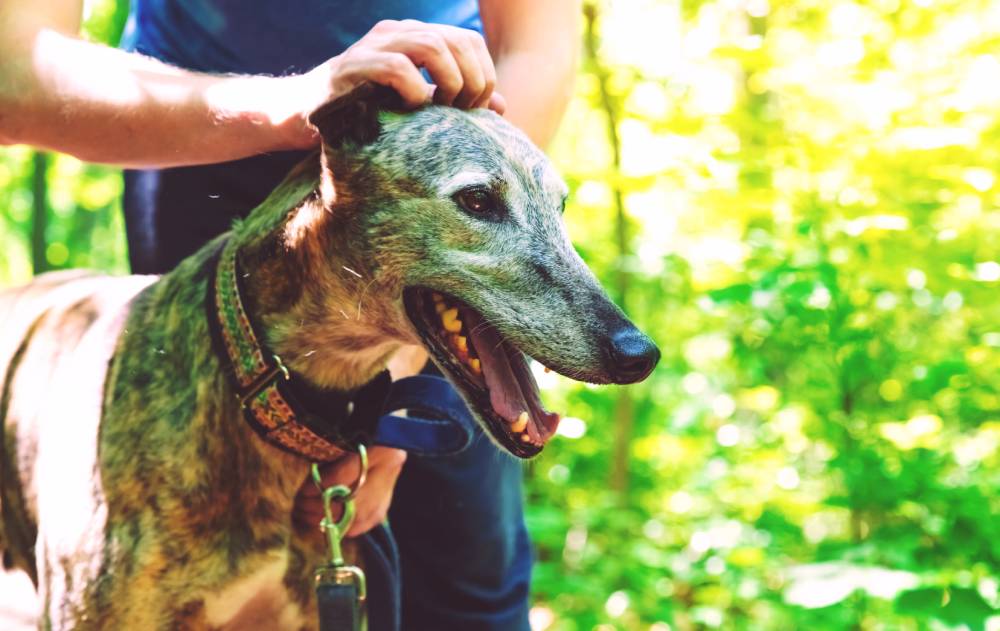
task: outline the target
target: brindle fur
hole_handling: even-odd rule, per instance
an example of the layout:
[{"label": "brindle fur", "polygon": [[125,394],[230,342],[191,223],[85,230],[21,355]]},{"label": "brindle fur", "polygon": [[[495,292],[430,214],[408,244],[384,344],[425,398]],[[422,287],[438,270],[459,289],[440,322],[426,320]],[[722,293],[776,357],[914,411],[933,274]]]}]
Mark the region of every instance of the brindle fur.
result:
[{"label": "brindle fur", "polygon": [[[294,496],[306,477],[308,463],[262,442],[244,423],[223,366],[210,345],[204,298],[217,239],[165,276],[115,278],[64,273],[42,276],[26,287],[0,294],[0,420],[2,424],[0,544],[8,567],[30,574],[38,588],[40,629],[316,629],[311,572],[324,556],[318,531],[297,529],[291,519]],[[324,150],[298,167],[260,207],[225,236],[238,241],[249,310],[263,327],[268,342],[289,366],[322,387],[353,388],[373,377],[399,347],[420,342],[400,303],[404,285],[429,285],[458,296],[484,314],[506,337],[559,371],[593,381],[609,381],[600,364],[599,336],[622,317],[572,249],[559,215],[566,188],[542,154],[522,135],[492,112],[429,107],[408,115],[375,112],[372,94],[358,93],[313,116],[324,137]],[[483,222],[460,212],[450,198],[458,185],[489,179],[502,191],[511,213],[505,224]]]}]

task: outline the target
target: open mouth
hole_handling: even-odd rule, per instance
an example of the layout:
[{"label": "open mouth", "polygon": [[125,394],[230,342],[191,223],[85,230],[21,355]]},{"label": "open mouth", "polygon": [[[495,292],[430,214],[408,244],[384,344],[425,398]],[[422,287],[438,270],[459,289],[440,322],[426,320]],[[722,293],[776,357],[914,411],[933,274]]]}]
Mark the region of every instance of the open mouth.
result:
[{"label": "open mouth", "polygon": [[495,440],[515,456],[527,459],[538,454],[556,430],[561,416],[543,409],[535,379],[530,370],[526,355],[508,341],[474,309],[454,297],[424,288],[407,288],[404,292],[404,305],[410,318],[438,366],[459,389]]}]

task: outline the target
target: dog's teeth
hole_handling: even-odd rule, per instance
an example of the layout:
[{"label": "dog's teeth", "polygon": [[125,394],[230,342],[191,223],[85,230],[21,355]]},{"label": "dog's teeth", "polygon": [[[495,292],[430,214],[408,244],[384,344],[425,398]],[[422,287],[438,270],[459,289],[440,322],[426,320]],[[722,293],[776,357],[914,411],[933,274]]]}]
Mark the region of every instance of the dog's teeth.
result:
[{"label": "dog's teeth", "polygon": [[510,428],[514,433],[518,433],[522,432],[526,429],[529,417],[528,411],[522,411],[516,420],[511,424]]},{"label": "dog's teeth", "polygon": [[458,308],[453,307],[442,312],[440,315],[443,326],[445,330],[451,333],[457,333],[461,331],[462,323],[458,316]]},{"label": "dog's teeth", "polygon": [[520,435],[521,437],[521,441],[527,443],[533,442],[531,438],[528,433],[524,433]]},{"label": "dog's teeth", "polygon": [[458,351],[463,352],[468,352],[467,338],[465,336],[457,335],[453,337],[454,344]]},{"label": "dog's teeth", "polygon": [[477,358],[471,358],[468,363],[470,368],[474,374],[479,375],[482,373],[481,368],[481,361]]}]

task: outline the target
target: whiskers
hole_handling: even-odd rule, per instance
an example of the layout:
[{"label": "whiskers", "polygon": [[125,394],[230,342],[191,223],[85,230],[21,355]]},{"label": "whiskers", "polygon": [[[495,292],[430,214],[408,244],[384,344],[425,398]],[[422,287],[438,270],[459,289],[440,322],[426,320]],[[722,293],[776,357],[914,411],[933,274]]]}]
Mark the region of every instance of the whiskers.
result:
[{"label": "whiskers", "polygon": [[356,320],[361,321],[361,316],[362,304],[365,298],[367,293],[371,287],[377,280],[373,278],[365,285],[359,297],[356,315]]},{"label": "whiskers", "polygon": [[[363,287],[358,300],[357,306],[353,320],[361,321],[361,317],[363,302],[372,285],[376,282],[376,278],[372,278]],[[341,265],[342,269],[347,272],[355,278],[363,280],[363,275],[347,265]],[[347,319],[351,319],[343,309],[340,309],[340,313]]]}]

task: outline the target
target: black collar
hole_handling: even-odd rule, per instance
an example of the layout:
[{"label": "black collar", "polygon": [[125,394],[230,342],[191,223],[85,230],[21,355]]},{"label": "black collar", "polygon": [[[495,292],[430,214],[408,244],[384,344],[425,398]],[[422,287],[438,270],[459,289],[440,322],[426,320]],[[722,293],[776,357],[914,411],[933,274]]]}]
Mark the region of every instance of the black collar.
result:
[{"label": "black collar", "polygon": [[239,271],[238,250],[233,239],[229,238],[222,243],[213,257],[206,304],[214,346],[227,367],[235,393],[247,422],[264,440],[281,449],[311,461],[328,462],[337,459],[346,451],[355,451],[358,444],[371,442],[391,384],[388,371],[384,371],[362,387],[346,392],[318,388],[285,366],[278,355],[270,351],[244,306],[242,281]]}]

